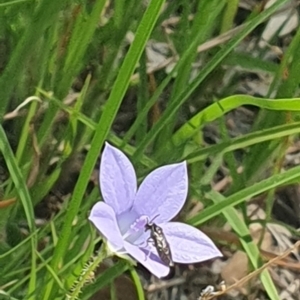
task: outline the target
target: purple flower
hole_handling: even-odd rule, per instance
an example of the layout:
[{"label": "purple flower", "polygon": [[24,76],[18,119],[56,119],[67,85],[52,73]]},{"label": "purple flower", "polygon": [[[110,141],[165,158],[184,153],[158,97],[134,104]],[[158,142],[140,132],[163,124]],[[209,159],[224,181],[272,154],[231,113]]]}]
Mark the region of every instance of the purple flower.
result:
[{"label": "purple flower", "polygon": [[156,216],[154,221],[163,231],[171,250],[173,261],[179,263],[194,263],[214,258],[222,255],[210,239],[199,230],[189,225],[178,222],[168,222],[177,215],[184,205],[188,190],[187,166],[185,162],[160,167],[149,174],[144,180],[138,190],[136,176],[133,166],[126,156],[119,150],[106,143],[102,156],[100,171],[100,185],[104,202],[97,202],[92,209],[89,219],[96,227],[107,242],[108,246],[113,253],[120,256],[128,254],[146,267],[152,273],[158,277],[165,277],[169,272],[169,266],[163,263],[158,254],[157,250],[148,240],[150,232],[145,230],[145,225]]}]

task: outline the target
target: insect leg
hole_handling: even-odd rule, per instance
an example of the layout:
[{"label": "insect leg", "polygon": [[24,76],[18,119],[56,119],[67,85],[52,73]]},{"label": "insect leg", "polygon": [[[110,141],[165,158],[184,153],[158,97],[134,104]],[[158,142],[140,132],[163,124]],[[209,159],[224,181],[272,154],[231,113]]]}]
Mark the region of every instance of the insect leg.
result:
[{"label": "insect leg", "polygon": [[[148,238],[146,242],[147,242],[147,246],[148,245],[150,244],[155,245],[153,238],[149,237],[151,238]],[[145,261],[150,257],[151,253],[151,252],[149,249],[148,252],[149,250],[148,254],[145,254]]]}]

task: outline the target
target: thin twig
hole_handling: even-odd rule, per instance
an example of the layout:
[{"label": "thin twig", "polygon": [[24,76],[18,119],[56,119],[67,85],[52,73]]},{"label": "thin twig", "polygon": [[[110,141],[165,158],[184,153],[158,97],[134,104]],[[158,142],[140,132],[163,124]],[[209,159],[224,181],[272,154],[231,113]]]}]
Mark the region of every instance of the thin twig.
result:
[{"label": "thin twig", "polygon": [[[226,293],[231,290],[235,289],[240,286],[244,284],[254,277],[261,273],[262,271],[279,260],[281,260],[286,257],[292,252],[296,250],[300,245],[300,240],[293,245],[293,247],[287,250],[282,254],[278,256],[277,256],[266,263],[261,267],[252,272],[246,276],[225,289],[225,290],[214,292],[210,295],[205,296],[205,300],[209,300],[222,295]],[[203,300],[201,297],[197,299],[199,300]]]},{"label": "thin twig", "polygon": [[170,287],[184,284],[186,281],[186,279],[182,277],[178,278],[172,279],[171,280],[157,283],[151,284],[146,288],[146,289],[148,293],[152,293],[156,291],[165,289]]}]

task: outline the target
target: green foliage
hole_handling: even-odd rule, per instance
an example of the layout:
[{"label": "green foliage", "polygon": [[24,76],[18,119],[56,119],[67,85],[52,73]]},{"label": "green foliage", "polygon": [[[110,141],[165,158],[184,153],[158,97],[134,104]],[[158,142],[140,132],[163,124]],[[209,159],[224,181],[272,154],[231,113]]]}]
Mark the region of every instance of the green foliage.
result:
[{"label": "green foliage", "polygon": [[[257,47],[255,56],[236,48],[259,26],[263,26],[274,13],[286,4],[289,0],[276,1],[274,5],[258,13],[254,11],[229,40],[215,47],[199,51],[199,46],[234,27],[234,19],[238,11],[238,1],[205,0],[201,1],[127,0],[106,1],[21,0],[0,3],[0,119],[0,151],[6,177],[1,184],[1,204],[6,199],[17,198],[16,204],[0,206],[0,292],[14,299],[64,299],[68,296],[86,300],[128,270],[136,287],[139,299],[146,298],[137,272],[129,261],[121,260],[96,277],[94,281],[89,283],[87,269],[94,270],[102,259],[93,258],[100,241],[86,219],[93,203],[99,200],[98,186],[89,187],[91,177],[105,141],[109,141],[123,150],[135,164],[140,178],[159,165],[185,160],[189,163],[191,193],[200,201],[205,201],[205,209],[186,221],[194,226],[220,218],[227,221],[237,235],[253,269],[259,268],[262,264],[259,248],[251,239],[245,207],[249,198],[268,192],[266,222],[272,219],[272,196],[276,188],[299,181],[300,167],[293,167],[283,173],[279,172],[277,163],[282,160],[287,141],[300,133],[300,98],[296,98],[300,79],[299,73],[300,59],[300,28],[296,31],[280,63],[264,60],[264,50]],[[250,95],[231,95],[232,84],[214,91],[225,68],[243,68],[250,71],[260,70],[273,76],[266,98]],[[70,177],[70,170],[80,159],[80,167],[76,179],[71,180],[72,188],[66,194],[58,210],[52,213],[44,224],[37,226],[35,212],[45,199]],[[253,106],[260,110],[249,133],[231,139],[227,133],[224,119],[226,114],[243,106]],[[172,51],[174,67],[168,73],[161,69],[150,73],[146,48],[150,40],[166,43]],[[229,164],[229,174],[233,179],[232,186],[222,195],[209,188],[204,200],[195,192],[207,187],[224,161]],[[223,122],[222,135],[218,144],[204,147],[203,127],[217,121]],[[261,281],[270,299],[280,299],[269,272],[265,270],[261,274]],[[174,16],[181,16],[171,34],[167,32],[164,23]],[[122,105],[129,107],[132,120],[123,122]],[[239,148],[248,151],[240,163],[233,155]],[[236,167],[240,164],[245,168],[242,176],[237,176]],[[203,166],[209,158],[213,162],[208,170]],[[9,118],[9,112],[15,112],[14,117]],[[126,103],[129,99],[133,100],[134,105]],[[268,168],[268,176],[261,173]],[[14,111],[23,102],[24,107]],[[122,130],[116,127],[122,122]],[[241,210],[244,218],[238,217]],[[194,68],[201,61],[201,67]],[[288,69],[288,77],[283,76]]]}]

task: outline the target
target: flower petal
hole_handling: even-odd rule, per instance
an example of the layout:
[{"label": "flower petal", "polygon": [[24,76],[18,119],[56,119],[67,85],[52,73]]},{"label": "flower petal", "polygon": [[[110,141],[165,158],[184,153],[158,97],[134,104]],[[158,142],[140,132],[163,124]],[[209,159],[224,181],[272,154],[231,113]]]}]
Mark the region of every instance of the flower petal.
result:
[{"label": "flower petal", "polygon": [[93,207],[90,214],[89,219],[106,239],[107,239],[109,243],[113,248],[114,252],[121,250],[124,246],[122,237],[119,228],[117,224],[116,216],[114,210],[110,206],[103,202],[97,202]]},{"label": "flower petal", "polygon": [[166,222],[170,220],[175,216],[176,216],[183,206],[187,195],[188,187],[188,183],[186,162],[182,162],[182,163],[165,166],[159,168],[150,173],[144,180],[139,188],[134,205],[134,209],[141,215],[147,215],[151,219],[156,216],[155,222],[160,223]]},{"label": "flower petal", "polygon": [[200,231],[192,226],[183,223],[175,222],[168,222],[170,223],[160,224],[163,231],[170,246],[173,260],[174,262],[183,263],[192,263],[199,262],[222,256],[221,252],[219,251],[210,238]]},{"label": "flower petal", "polygon": [[136,175],[133,166],[129,160],[121,151],[107,143],[103,152],[100,166],[99,179],[100,183],[101,191],[104,201],[112,207],[117,215],[131,208],[134,200],[137,188],[137,184]]},{"label": "flower petal", "polygon": [[168,275],[170,271],[170,268],[162,263],[159,257],[152,253],[148,256],[147,256],[149,252],[148,252],[144,249],[138,247],[125,241],[124,240],[124,244],[125,248],[130,255],[139,262],[158,278],[164,277]]}]

